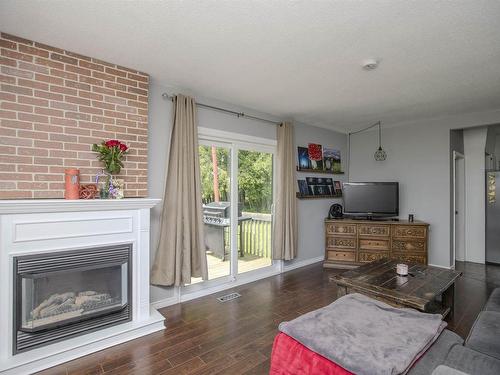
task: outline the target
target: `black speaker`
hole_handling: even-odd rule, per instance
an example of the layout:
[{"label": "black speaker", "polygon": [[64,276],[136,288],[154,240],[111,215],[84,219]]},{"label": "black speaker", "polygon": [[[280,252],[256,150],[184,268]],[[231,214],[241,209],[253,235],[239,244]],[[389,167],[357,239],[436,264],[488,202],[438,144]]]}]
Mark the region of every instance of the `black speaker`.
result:
[{"label": "black speaker", "polygon": [[338,218],[342,218],[343,216],[343,209],[342,205],[338,204],[334,204],[330,207],[328,217],[330,219]]}]

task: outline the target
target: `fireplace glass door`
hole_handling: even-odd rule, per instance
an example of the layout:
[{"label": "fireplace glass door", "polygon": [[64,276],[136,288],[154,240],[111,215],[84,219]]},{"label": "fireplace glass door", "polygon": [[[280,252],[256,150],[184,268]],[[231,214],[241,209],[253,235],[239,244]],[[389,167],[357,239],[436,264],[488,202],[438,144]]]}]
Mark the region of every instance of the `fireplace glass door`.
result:
[{"label": "fireplace glass door", "polygon": [[70,337],[87,333],[131,320],[132,316],[131,272],[132,262],[132,244],[119,244],[107,246],[14,257],[15,282],[14,297],[15,336],[14,345],[14,353],[28,350]]},{"label": "fireplace glass door", "polygon": [[88,268],[81,268],[37,274],[21,274],[20,290],[21,296],[21,325],[19,329],[26,332],[33,332],[67,324],[119,310],[125,307],[128,302],[127,283],[128,263],[117,264]]}]

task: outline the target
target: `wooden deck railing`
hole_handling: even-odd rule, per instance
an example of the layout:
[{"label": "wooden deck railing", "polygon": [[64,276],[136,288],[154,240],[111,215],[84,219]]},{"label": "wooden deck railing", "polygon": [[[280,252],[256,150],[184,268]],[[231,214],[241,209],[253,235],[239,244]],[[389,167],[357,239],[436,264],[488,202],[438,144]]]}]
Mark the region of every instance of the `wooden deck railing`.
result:
[{"label": "wooden deck railing", "polygon": [[260,257],[271,258],[271,246],[272,224],[271,215],[261,214],[246,213],[242,216],[251,216],[251,220],[241,222],[240,224],[241,228],[240,233],[242,237],[240,243],[243,248],[243,253],[246,254],[255,255]]},{"label": "wooden deck railing", "polygon": [[[238,228],[238,250],[243,249],[243,256],[246,254],[258,256],[258,257],[271,258],[271,246],[272,224],[272,218],[270,214],[261,214],[244,212],[242,216],[246,218],[250,217],[250,219],[240,221]],[[225,242],[228,247],[230,243],[229,234],[229,227],[225,231],[226,240]]]}]

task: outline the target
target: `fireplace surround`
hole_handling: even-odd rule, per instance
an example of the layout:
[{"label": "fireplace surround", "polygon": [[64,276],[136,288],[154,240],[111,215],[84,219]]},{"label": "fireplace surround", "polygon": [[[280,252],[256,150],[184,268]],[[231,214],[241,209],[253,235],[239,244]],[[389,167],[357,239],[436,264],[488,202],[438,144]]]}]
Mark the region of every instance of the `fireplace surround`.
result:
[{"label": "fireplace surround", "polygon": [[128,198],[120,200],[0,200],[0,310],[0,374],[29,374],[165,328],[163,316],[150,306],[149,295],[149,261],[150,209],[161,200],[145,198]]}]

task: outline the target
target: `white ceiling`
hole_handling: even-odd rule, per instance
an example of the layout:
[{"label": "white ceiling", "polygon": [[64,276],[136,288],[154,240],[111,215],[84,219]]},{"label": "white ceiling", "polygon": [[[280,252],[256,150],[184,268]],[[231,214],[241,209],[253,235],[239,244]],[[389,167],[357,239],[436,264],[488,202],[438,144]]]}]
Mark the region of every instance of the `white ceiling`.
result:
[{"label": "white ceiling", "polygon": [[[44,1],[0,0],[0,30],[147,72],[158,82],[188,89],[201,95],[320,126],[345,129],[357,129],[381,119],[385,125],[413,119],[500,108],[500,0],[439,1],[435,0],[404,1],[400,0],[328,1],[188,1]],[[371,57],[381,59],[379,69],[370,72],[361,69],[362,60]]]}]

